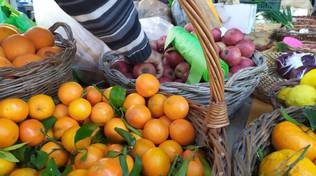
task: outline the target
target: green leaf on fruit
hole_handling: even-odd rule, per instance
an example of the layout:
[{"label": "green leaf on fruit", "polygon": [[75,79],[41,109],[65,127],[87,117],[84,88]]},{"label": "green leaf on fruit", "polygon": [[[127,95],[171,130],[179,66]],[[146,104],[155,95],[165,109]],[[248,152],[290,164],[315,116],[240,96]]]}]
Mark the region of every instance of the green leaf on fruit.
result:
[{"label": "green leaf on fruit", "polygon": [[184,160],[179,170],[178,171],[175,175],[176,176],[186,176],[187,170],[188,170],[189,160],[185,159],[187,160]]},{"label": "green leaf on fruit", "polygon": [[25,163],[25,162],[29,163],[32,152],[32,148],[29,146],[26,145],[22,146],[22,147],[12,151],[12,153],[20,162]]},{"label": "green leaf on fruit", "polygon": [[136,154],[134,164],[134,166],[130,174],[130,176],[137,176],[141,175],[142,166],[142,162],[140,157],[138,157],[140,156]]},{"label": "green leaf on fruit", "polygon": [[98,130],[95,135],[94,134],[91,140],[91,143],[108,143],[109,141],[108,137],[107,139],[106,136],[105,137],[104,132],[101,130]]},{"label": "green leaf on fruit", "polygon": [[128,144],[129,146],[133,147],[135,145],[136,141],[135,137],[133,136],[128,132],[120,128],[116,127],[115,130],[119,135],[123,137]]},{"label": "green leaf on fruit", "polygon": [[7,161],[16,163],[20,161],[11,153],[6,151],[0,151],[0,158],[1,158]]},{"label": "green leaf on fruit", "polygon": [[122,118],[123,123],[125,124],[126,128],[133,132],[137,135],[141,137],[143,136],[143,135],[140,130],[137,129],[133,127],[125,120],[124,115]]},{"label": "green leaf on fruit", "polygon": [[121,168],[123,172],[123,176],[128,176],[129,174],[127,163],[126,159],[126,155],[120,155],[119,158]]},{"label": "green leaf on fruit", "polygon": [[122,152],[113,151],[109,151],[108,153],[107,151],[106,157],[113,158],[114,158],[120,155],[121,153]]},{"label": "green leaf on fruit", "polygon": [[85,149],[80,152],[83,154],[80,159],[80,161],[86,161],[88,156],[88,153],[86,149]]},{"label": "green leaf on fruit", "polygon": [[41,172],[40,176],[62,176],[61,172],[59,171],[55,161],[54,159],[50,159],[47,163],[47,165],[45,169]]},{"label": "green leaf on fruit", "polygon": [[62,174],[60,175],[63,176],[67,176],[72,170],[72,166],[71,165],[67,165]]},{"label": "green leaf on fruit", "polygon": [[181,158],[178,154],[177,154],[174,160],[175,161],[173,161],[167,176],[173,176],[176,170],[176,165],[180,162]]},{"label": "green leaf on fruit", "polygon": [[126,94],[127,93],[126,89],[123,88],[119,86],[113,86],[110,92],[110,95],[109,100],[111,105],[115,107],[112,108],[116,109],[120,109],[120,106],[121,108],[125,100]]},{"label": "green leaf on fruit", "polygon": [[200,157],[200,162],[201,160],[204,170],[204,176],[212,176],[212,170],[208,162],[207,161],[204,157]]},{"label": "green leaf on fruit", "polygon": [[46,164],[48,160],[48,158],[49,158],[47,153],[43,151],[39,150],[37,151],[32,155],[31,156],[30,161],[33,166],[35,166],[36,169],[42,169]]},{"label": "green leaf on fruit", "polygon": [[281,107],[280,110],[282,117],[288,121],[294,123],[296,125],[300,125],[298,126],[302,125],[303,125],[303,124],[299,122],[289,115],[283,107]]},{"label": "green leaf on fruit", "polygon": [[316,130],[316,117],[315,119],[316,115],[316,111],[310,108],[305,107],[303,112],[305,117],[308,121],[310,126],[310,129],[314,131]]},{"label": "green leaf on fruit", "polygon": [[80,127],[76,133],[74,140],[74,143],[76,143],[81,140],[91,136],[95,130],[99,127],[97,124],[91,123],[87,123],[85,124],[84,124]]},{"label": "green leaf on fruit", "polygon": [[19,143],[21,144],[16,144],[12,146],[4,148],[4,149],[1,150],[5,151],[11,151],[16,150],[20,148],[21,148],[27,144],[25,143]]},{"label": "green leaf on fruit", "polygon": [[53,127],[54,123],[55,124],[57,120],[57,118],[53,116],[49,118],[42,121],[42,123],[45,129],[45,133],[47,133],[48,130]]}]

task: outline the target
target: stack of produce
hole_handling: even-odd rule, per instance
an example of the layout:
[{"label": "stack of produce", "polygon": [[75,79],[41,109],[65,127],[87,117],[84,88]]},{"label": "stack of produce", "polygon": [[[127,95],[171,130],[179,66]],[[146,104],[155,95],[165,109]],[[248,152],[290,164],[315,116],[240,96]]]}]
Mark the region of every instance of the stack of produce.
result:
[{"label": "stack of produce", "polygon": [[6,24],[0,24],[0,43],[1,41],[0,50],[0,67],[22,67],[28,64],[41,61],[50,56],[57,54],[61,52],[61,48],[54,46],[54,36],[49,30],[42,28],[38,27],[34,27],[25,32],[26,33],[20,34],[19,32],[14,26]]},{"label": "stack of produce", "polygon": [[135,176],[140,175],[154,176],[163,175],[194,175],[203,176],[211,174],[210,167],[207,162],[202,148],[194,145],[196,134],[192,124],[186,118],[189,112],[189,104],[183,96],[173,95],[168,97],[158,93],[160,83],[157,78],[150,74],[142,74],[136,80],[136,92],[126,96],[126,90],[117,86],[112,87],[102,91],[92,85],[84,89],[80,85],[74,82],[68,82],[61,85],[58,91],[58,100],[54,101],[52,97],[42,94],[33,96],[26,103],[23,99],[11,98],[1,100],[0,105],[0,175],[8,175],[12,176],[23,175],[62,175],[74,176],[85,175],[89,176],[114,175],[120,176],[125,175]]}]

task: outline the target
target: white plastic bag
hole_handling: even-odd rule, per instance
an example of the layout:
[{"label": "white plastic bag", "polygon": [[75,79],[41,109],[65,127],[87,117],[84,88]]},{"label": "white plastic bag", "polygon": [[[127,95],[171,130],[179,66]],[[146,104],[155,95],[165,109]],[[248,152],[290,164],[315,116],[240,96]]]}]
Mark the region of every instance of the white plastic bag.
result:
[{"label": "white plastic bag", "polygon": [[160,17],[149,17],[151,18],[146,18],[140,19],[140,21],[142,28],[145,32],[149,40],[158,40],[161,36],[166,35],[167,35],[168,31],[174,26],[169,22]]},{"label": "white plastic bag", "polygon": [[[67,14],[58,6],[54,0],[33,0],[33,4],[34,8],[35,18],[38,25],[43,27],[48,28],[56,22],[64,22],[71,26],[73,34],[77,44],[77,53],[76,60],[74,66],[76,69],[90,71],[94,72],[97,71],[99,60],[102,54],[110,50],[105,44],[105,43],[100,40],[88,31],[75,20]],[[59,33],[64,34],[62,30],[59,31]]]}]

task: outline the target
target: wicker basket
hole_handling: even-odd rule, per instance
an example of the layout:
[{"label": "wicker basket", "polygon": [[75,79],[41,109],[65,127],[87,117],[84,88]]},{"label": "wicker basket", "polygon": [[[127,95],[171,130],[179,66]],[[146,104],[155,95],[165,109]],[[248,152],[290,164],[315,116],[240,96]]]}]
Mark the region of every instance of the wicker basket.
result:
[{"label": "wicker basket", "polygon": [[[275,110],[274,112],[268,113],[262,115],[256,120],[250,124],[249,124],[247,128],[243,130],[233,147],[233,176],[247,176],[258,175],[259,161],[257,153],[258,149],[263,149],[264,153],[269,153],[273,151],[271,143],[271,133],[274,126],[278,123],[284,120],[279,110]],[[304,121],[303,114],[303,108],[291,107],[285,110],[290,116],[299,121]]]},{"label": "wicker basket", "polygon": [[[63,83],[72,79],[72,73],[71,66],[76,52],[76,48],[75,41],[72,34],[71,28],[67,24],[63,23],[55,23],[49,30],[55,34],[55,44],[63,49],[62,52],[55,56],[51,56],[43,61],[35,63],[32,63],[20,68],[0,68],[0,99],[8,97],[28,98],[33,95],[43,93],[55,96],[57,92],[59,85]],[[67,35],[68,39],[65,39],[55,32],[59,27],[63,28]]]}]

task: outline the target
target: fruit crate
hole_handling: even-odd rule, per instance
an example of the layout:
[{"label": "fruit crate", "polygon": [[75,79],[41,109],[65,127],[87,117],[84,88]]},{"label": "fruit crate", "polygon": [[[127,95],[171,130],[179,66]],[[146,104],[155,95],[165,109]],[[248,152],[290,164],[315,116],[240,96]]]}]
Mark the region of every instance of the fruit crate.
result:
[{"label": "fruit crate", "polygon": [[279,10],[281,5],[281,0],[268,0],[260,1],[260,2],[257,0],[240,0],[240,3],[255,4],[257,4],[257,10],[258,12],[267,10],[272,8],[276,10]]}]

